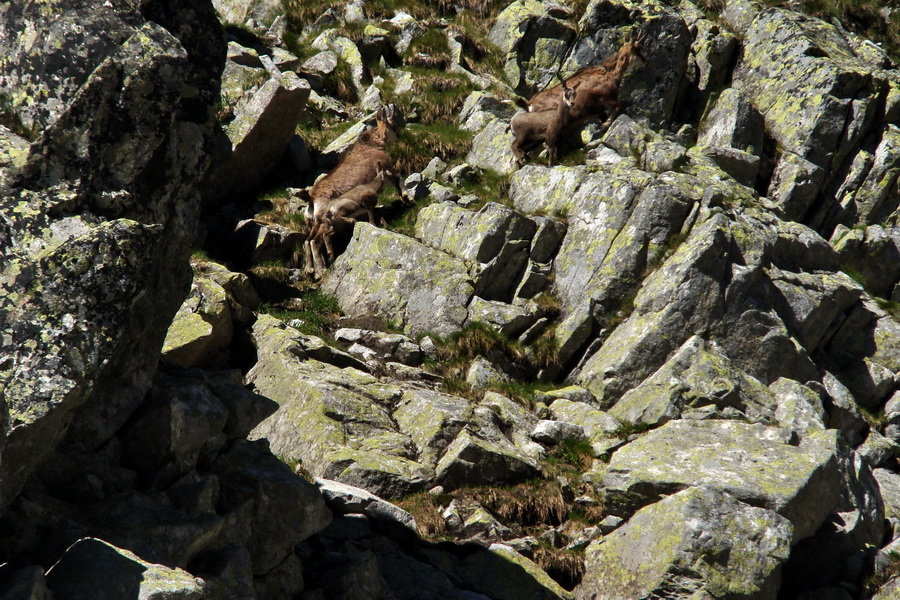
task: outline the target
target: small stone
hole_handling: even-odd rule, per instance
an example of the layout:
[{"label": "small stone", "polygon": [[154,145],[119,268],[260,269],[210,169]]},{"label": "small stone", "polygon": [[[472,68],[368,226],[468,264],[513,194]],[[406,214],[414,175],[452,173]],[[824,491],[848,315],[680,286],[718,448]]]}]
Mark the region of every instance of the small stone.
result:
[{"label": "small stone", "polygon": [[437,181],[446,169],[448,164],[438,157],[433,157],[427,166],[422,172],[423,177],[431,181]]},{"label": "small stone", "polygon": [[605,535],[610,533],[619,527],[624,521],[624,519],[613,515],[609,515],[602,520],[599,524],[599,528],[601,532]]}]

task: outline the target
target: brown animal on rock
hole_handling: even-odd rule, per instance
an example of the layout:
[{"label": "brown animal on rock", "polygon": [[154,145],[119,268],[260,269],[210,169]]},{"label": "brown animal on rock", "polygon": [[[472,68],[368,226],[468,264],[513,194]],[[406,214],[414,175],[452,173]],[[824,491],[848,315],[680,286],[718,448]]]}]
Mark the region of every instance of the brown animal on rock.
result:
[{"label": "brown animal on rock", "polygon": [[[322,226],[317,230],[316,239],[323,241],[330,260],[333,261],[335,256],[331,241],[336,232],[335,225],[351,225],[363,214],[368,214],[369,220],[372,225],[376,225],[376,217],[375,213],[378,196],[385,183],[390,182],[399,192],[401,188],[398,177],[385,168],[380,168],[375,178],[370,182],[356,186],[331,202],[322,220]],[[387,227],[385,220],[379,215],[378,219],[382,227]]]},{"label": "brown animal on rock", "polygon": [[324,270],[324,263],[321,253],[319,230],[325,227],[324,220],[331,202],[357,186],[373,181],[380,170],[388,170],[391,162],[386,150],[387,145],[398,140],[400,130],[404,124],[403,117],[396,105],[390,104],[376,111],[376,127],[365,130],[358,138],[342,155],[336,167],[330,172],[319,180],[308,190],[301,191],[296,195],[307,202],[306,215],[306,222],[309,229],[304,247],[305,253],[307,274],[316,275]]},{"label": "brown animal on rock", "polygon": [[510,146],[520,168],[525,164],[526,153],[542,142],[547,150],[548,160],[548,166],[552,166],[557,151],[559,136],[562,131],[570,121],[572,108],[577,98],[577,84],[569,89],[563,81],[562,86],[563,93],[562,100],[555,109],[548,110],[541,112],[520,112],[513,117],[510,123],[510,127],[515,139]]},{"label": "brown animal on rock", "polygon": [[[606,115],[604,126],[608,126],[618,116],[620,108],[618,100],[619,88],[625,74],[630,67],[643,65],[647,63],[641,52],[641,48],[647,37],[646,31],[636,35],[633,28],[627,36],[621,49],[598,65],[585,68],[565,80],[564,84],[570,87],[580,86],[577,101],[571,111],[571,120],[573,124],[580,123],[601,115]],[[561,103],[564,91],[563,83],[538,93],[527,103],[529,112],[541,112],[555,109]]]}]

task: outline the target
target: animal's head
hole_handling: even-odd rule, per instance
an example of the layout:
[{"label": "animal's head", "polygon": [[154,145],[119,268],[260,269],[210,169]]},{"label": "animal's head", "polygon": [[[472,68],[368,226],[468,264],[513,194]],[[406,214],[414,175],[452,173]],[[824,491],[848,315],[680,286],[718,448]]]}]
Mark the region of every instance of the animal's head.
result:
[{"label": "animal's head", "polygon": [[383,181],[392,177],[393,174],[389,167],[385,165],[378,165],[376,173],[376,180]]},{"label": "animal's head", "polygon": [[566,106],[570,107],[574,105],[577,93],[577,89],[581,84],[581,82],[576,83],[574,86],[570,87],[567,86],[567,82],[565,80],[561,82],[561,87],[563,94],[563,101]]},{"label": "animal's head", "polygon": [[291,188],[291,193],[300,200],[308,203],[312,201],[312,198],[310,193],[309,188]]},{"label": "animal's head", "polygon": [[376,113],[376,125],[379,136],[387,142],[393,142],[399,140],[399,131],[404,127],[405,123],[402,113],[396,105],[392,103],[379,109]]},{"label": "animal's head", "polygon": [[647,30],[641,31],[634,26],[627,35],[621,50],[627,58],[627,67],[639,67],[644,66],[647,62],[643,52],[643,48],[648,36]]}]

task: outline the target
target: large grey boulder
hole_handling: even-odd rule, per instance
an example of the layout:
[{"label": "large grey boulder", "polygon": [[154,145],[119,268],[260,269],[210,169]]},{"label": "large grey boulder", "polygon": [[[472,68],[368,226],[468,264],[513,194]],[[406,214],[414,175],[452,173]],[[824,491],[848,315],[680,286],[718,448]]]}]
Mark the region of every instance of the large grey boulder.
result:
[{"label": "large grey boulder", "polygon": [[89,4],[61,1],[51,5],[11,5],[0,16],[0,66],[3,93],[25,130],[35,134],[28,159],[15,178],[18,188],[3,188],[0,213],[20,215],[0,225],[0,320],[4,333],[0,353],[9,358],[0,369],[0,386],[4,387],[7,438],[0,480],[0,505],[10,503],[33,468],[54,449],[72,422],[69,434],[91,449],[105,442],[128,419],[150,385],[166,330],[191,283],[187,257],[196,230],[200,181],[209,165],[213,125],[212,110],[225,57],[225,41],[210,5],[158,2],[144,9],[132,4]]},{"label": "large grey boulder", "polygon": [[798,445],[791,445],[791,433],[786,430],[732,421],[692,421],[682,420],[668,423],[618,450],[613,456],[604,479],[607,505],[613,513],[626,515],[665,496],[694,485],[707,484],[730,493],[739,500],[774,511],[790,520],[794,527],[792,544],[814,534],[829,517],[837,512],[849,514],[844,520],[854,525],[846,532],[858,549],[880,536],[883,516],[854,500],[854,496],[864,490],[847,451],[833,430],[808,431]]},{"label": "large grey boulder", "polygon": [[203,581],[184,570],[147,562],[128,550],[122,549],[95,538],[83,538],[67,549],[60,560],[50,568],[47,574],[47,583],[50,590],[59,597],[78,599],[115,600],[124,596],[152,600],[198,600],[204,597]]},{"label": "large grey boulder", "polygon": [[668,238],[680,230],[693,202],[703,195],[692,178],[673,173],[662,175],[657,179],[643,171],[623,166],[609,170],[584,167],[558,167],[551,169],[528,165],[512,177],[510,196],[518,209],[526,213],[540,212],[566,214],[568,230],[554,261],[554,291],[562,303],[563,319],[557,330],[561,361],[568,361],[590,336],[594,326],[594,313],[613,312],[631,291],[635,280],[655,254],[661,252]]},{"label": "large grey boulder", "polygon": [[179,367],[186,368],[201,365],[211,360],[216,353],[231,344],[234,328],[231,305],[235,303],[223,286],[211,279],[195,276],[190,294],[179,309],[167,333],[162,349],[162,353],[166,360]]},{"label": "large grey boulder", "polygon": [[582,428],[596,456],[601,456],[623,443],[620,434],[622,427],[622,423],[614,417],[586,403],[560,398],[549,405],[550,412],[557,420],[576,424]]},{"label": "large grey boulder", "polygon": [[374,314],[393,321],[409,335],[432,333],[447,335],[460,329],[467,316],[466,306],[474,292],[474,287],[466,268],[461,260],[427,246],[411,238],[375,227],[366,223],[357,223],[350,243],[345,252],[339,256],[323,281],[322,290],[337,297],[345,314],[356,317]]},{"label": "large grey boulder", "polygon": [[788,520],[770,510],[749,505],[713,487],[701,486],[689,488],[637,512],[626,524],[609,535],[594,542],[586,549],[585,575],[576,592],[579,597],[607,600],[626,598],[662,597],[683,599],[694,598],[735,598],[761,600],[773,600],[777,597],[782,566],[789,558],[793,527]]},{"label": "large grey boulder", "polygon": [[900,278],[900,228],[880,225],[872,225],[863,229],[839,225],[835,230],[830,241],[841,258],[842,264],[856,271],[863,279],[866,289],[870,294],[887,299],[892,299],[895,287]]},{"label": "large grey boulder", "polygon": [[733,88],[727,88],[721,92],[712,108],[704,116],[699,126],[698,137],[698,144],[727,147],[747,151],[757,155],[761,154],[764,138],[764,121],[762,116],[751,103],[746,100],[741,92]]},{"label": "large grey boulder", "polygon": [[253,327],[259,360],[247,376],[247,381],[258,391],[279,404],[278,410],[254,430],[250,437],[268,439],[274,452],[289,462],[302,463],[307,471],[315,476],[338,481],[366,489],[380,496],[392,498],[423,489],[433,476],[432,468],[417,461],[417,448],[410,437],[396,429],[391,417],[391,403],[403,394],[399,388],[383,384],[374,377],[338,361],[341,366],[315,359],[306,348],[319,342],[287,327],[271,317],[262,317]]},{"label": "large grey boulder", "polygon": [[515,156],[510,148],[514,138],[511,132],[508,120],[499,118],[488,119],[482,129],[473,137],[470,150],[466,156],[466,162],[474,166],[485,169],[490,169],[502,175],[509,175],[516,171],[517,167]]},{"label": "large grey boulder", "polygon": [[331,521],[332,515],[316,487],[297,474],[270,452],[267,443],[238,440],[217,458],[210,469],[218,477],[221,490],[220,507],[226,514],[225,528],[222,542],[239,544],[246,547],[252,562],[252,571],[255,576],[265,576],[290,560],[296,545],[324,529]]},{"label": "large grey boulder", "polygon": [[851,392],[859,405],[870,410],[877,410],[887,400],[897,387],[896,374],[900,368],[900,323],[870,300],[864,298],[851,309],[833,335],[830,343],[833,345],[835,357],[841,359],[832,372]]},{"label": "large grey boulder", "polygon": [[317,478],[316,483],[328,507],[335,513],[339,515],[350,514],[363,514],[373,520],[386,524],[399,525],[415,532],[417,528],[416,521],[409,513],[395,505],[385,501],[365,490],[335,481]]},{"label": "large grey boulder", "polygon": [[476,295],[487,300],[511,301],[513,293],[528,260],[531,243],[537,229],[535,222],[514,210],[497,203],[489,202],[476,213],[451,202],[444,202],[428,206],[419,213],[416,224],[416,237],[432,247],[441,250],[469,263]]},{"label": "large grey boulder", "polygon": [[738,45],[737,36],[733,33],[715,23],[704,18],[700,18],[688,25],[697,29],[692,46],[688,74],[692,71],[698,90],[702,94],[707,94],[719,88],[725,83],[730,74],[730,64]]},{"label": "large grey boulder", "polygon": [[813,206],[825,178],[826,170],[793,152],[784,151],[778,158],[767,193],[768,197],[777,203],[779,215],[786,219],[802,221]]},{"label": "large grey boulder", "polygon": [[[801,381],[820,379],[819,370],[810,356],[821,350],[858,357],[845,364],[862,364],[863,358],[889,369],[894,353],[888,335],[883,335],[884,358],[863,349],[861,344],[870,343],[876,333],[863,325],[873,320],[862,315],[855,326],[849,321],[858,308],[860,287],[841,273],[836,274],[837,255],[827,242],[806,226],[778,220],[770,214],[746,207],[732,218],[716,213],[704,221],[702,217],[676,251],[657,269],[644,279],[629,317],[612,331],[597,351],[585,361],[579,374],[579,382],[607,406],[659,368],[683,342],[695,333],[715,341],[734,366],[767,385],[784,376]],[[859,336],[850,346],[837,342],[841,334]],[[886,377],[879,393],[890,391]],[[785,270],[769,265],[784,265]]]},{"label": "large grey boulder", "polygon": [[515,108],[511,103],[502,101],[484,91],[474,91],[466,98],[457,120],[461,129],[473,132],[480,132],[486,124],[496,119],[502,119],[509,120],[515,112]]},{"label": "large grey boulder", "polygon": [[900,177],[900,127],[896,124],[887,124],[879,144],[871,154],[865,150],[861,150],[855,159],[851,174],[842,186],[837,196],[841,205],[849,207],[849,214],[843,221],[863,225],[877,224],[889,217],[898,207],[898,177]]},{"label": "large grey boulder", "polygon": [[221,203],[234,198],[260,185],[284,154],[299,121],[305,110],[310,91],[310,85],[292,72],[286,72],[279,79],[269,78],[246,103],[225,130],[231,144],[230,153],[210,176],[209,186],[204,196],[207,202]]},{"label": "large grey boulder", "polygon": [[540,473],[537,457],[541,451],[540,447],[530,440],[530,434],[536,424],[537,419],[504,397],[488,392],[478,407],[474,408],[469,423],[448,446],[436,466],[436,481],[448,489],[455,489],[465,485],[494,485],[525,480],[536,476]]},{"label": "large grey boulder", "polygon": [[634,303],[634,311],[626,321],[614,329],[599,350],[587,360],[580,373],[580,383],[605,405],[609,405],[622,394],[642,381],[662,365],[667,357],[694,333],[705,329],[706,319],[717,319],[723,311],[719,282],[726,272],[728,258],[719,250],[726,246],[729,235],[724,217],[718,216],[696,229],[665,264],[646,279]]},{"label": "large grey boulder", "polygon": [[552,80],[566,56],[570,45],[575,36],[575,29],[563,19],[571,14],[562,5],[541,2],[534,0],[516,0],[498,15],[487,38],[501,50],[506,80],[519,93],[533,92],[547,86]]},{"label": "large grey boulder", "polygon": [[773,137],[785,151],[794,153],[821,167],[826,167],[836,154],[851,152],[872,126],[872,115],[879,90],[885,90],[887,85],[885,79],[869,75],[884,59],[884,55],[855,37],[841,33],[835,26],[818,21],[814,24],[798,14],[779,9],[762,11],[754,18],[745,35],[742,58],[734,74],[733,83],[765,117],[767,133]]},{"label": "large grey boulder", "polygon": [[468,423],[470,409],[469,402],[462,398],[434,391],[414,389],[406,389],[393,415],[401,432],[409,436],[416,445],[423,461],[429,464],[435,464],[447,447]]},{"label": "large grey boulder", "polygon": [[621,421],[642,426],[658,426],[668,421],[682,417],[686,411],[699,410],[708,416],[712,410],[721,416],[746,419],[752,422],[772,423],[776,404],[776,398],[761,382],[735,368],[714,344],[708,343],[697,335],[685,342],[662,367],[635,388],[627,392],[609,411],[610,415]]}]

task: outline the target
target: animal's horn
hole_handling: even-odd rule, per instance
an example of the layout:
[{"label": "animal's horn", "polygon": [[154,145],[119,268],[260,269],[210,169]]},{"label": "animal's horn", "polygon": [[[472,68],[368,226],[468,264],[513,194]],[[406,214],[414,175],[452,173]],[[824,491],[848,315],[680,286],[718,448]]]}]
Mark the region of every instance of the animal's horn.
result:
[{"label": "animal's horn", "polygon": [[646,29],[642,30],[637,26],[635,26],[637,33],[635,41],[635,44],[638,45],[642,44],[646,40],[648,36],[648,32]]}]

